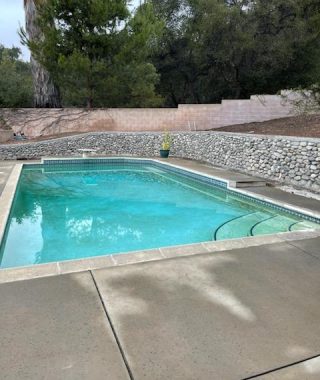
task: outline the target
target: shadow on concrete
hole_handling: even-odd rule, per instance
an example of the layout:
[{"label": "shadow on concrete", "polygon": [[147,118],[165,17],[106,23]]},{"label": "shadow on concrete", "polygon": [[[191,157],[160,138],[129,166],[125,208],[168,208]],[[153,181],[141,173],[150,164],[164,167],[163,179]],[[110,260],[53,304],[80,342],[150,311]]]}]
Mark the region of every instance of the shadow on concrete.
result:
[{"label": "shadow on concrete", "polygon": [[317,301],[320,288],[319,268],[320,264],[317,260],[284,243],[275,245],[191,257],[103,270],[93,271],[101,294],[128,359],[130,367],[137,378],[172,379],[240,379],[313,355],[320,350],[319,327],[320,306]]}]

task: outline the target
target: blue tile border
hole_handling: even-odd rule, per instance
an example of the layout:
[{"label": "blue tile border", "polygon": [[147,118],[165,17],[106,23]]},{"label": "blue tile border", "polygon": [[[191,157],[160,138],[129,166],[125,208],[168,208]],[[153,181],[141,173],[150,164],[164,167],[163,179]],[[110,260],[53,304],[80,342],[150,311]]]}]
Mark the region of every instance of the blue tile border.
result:
[{"label": "blue tile border", "polygon": [[158,167],[165,170],[169,172],[176,173],[199,181],[206,184],[218,186],[227,189],[227,184],[226,182],[211,178],[204,175],[193,173],[185,169],[181,168],[177,168],[158,162],[152,160],[144,159],[127,159],[123,158],[115,159],[102,158],[98,159],[88,159],[52,160],[44,160],[42,164],[31,164],[27,167],[37,169],[42,169],[47,166],[51,167],[55,167],[60,166],[64,168],[72,167],[80,165],[86,167],[91,167],[97,165],[105,164],[109,164],[114,166],[127,164],[130,166],[139,166],[148,165],[154,167]]},{"label": "blue tile border", "polygon": [[93,166],[104,165],[108,164],[113,166],[128,165],[128,167],[141,166],[146,165],[163,169],[168,172],[179,174],[187,178],[195,180],[208,185],[221,188],[229,194],[256,204],[274,209],[290,215],[310,221],[315,223],[320,224],[320,219],[315,217],[310,216],[301,212],[289,209],[255,197],[243,194],[234,190],[229,189],[227,182],[209,177],[204,174],[195,173],[183,168],[179,168],[149,159],[121,158],[91,158],[87,159],[44,159],[42,164],[29,164],[23,166],[32,169],[58,168],[57,167],[69,169],[81,166],[86,169]]}]

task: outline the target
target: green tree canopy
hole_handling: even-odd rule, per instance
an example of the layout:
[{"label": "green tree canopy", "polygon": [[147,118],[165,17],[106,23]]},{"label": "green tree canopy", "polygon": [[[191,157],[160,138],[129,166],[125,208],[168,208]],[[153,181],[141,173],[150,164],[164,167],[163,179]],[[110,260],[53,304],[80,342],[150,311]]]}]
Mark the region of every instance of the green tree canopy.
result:
[{"label": "green tree canopy", "polygon": [[315,0],[258,0],[254,1],[234,0],[153,0],[157,15],[165,21],[165,30],[161,43],[161,50],[153,56],[153,61],[161,77],[159,91],[166,99],[166,105],[176,105],[180,103],[210,103],[219,101],[223,98],[246,98],[253,94],[268,93],[275,93],[281,89],[308,85],[316,80],[319,74],[320,60],[319,29],[319,2]]},{"label": "green tree canopy", "polygon": [[134,106],[138,107],[158,105],[162,99],[155,94],[155,86],[159,78],[154,67],[149,58],[152,47],[161,28],[161,24],[154,16],[151,4],[146,4],[132,17],[128,9],[126,0],[73,0],[47,0],[38,10],[39,14],[38,21],[44,37],[38,40],[27,41],[36,58],[46,67],[60,87],[64,105],[111,106]]},{"label": "green tree canopy", "polygon": [[0,107],[31,107],[33,102],[33,88],[30,64],[27,63],[21,60],[21,53],[20,49],[15,47],[7,48],[0,44]]},{"label": "green tree canopy", "polygon": [[[129,11],[127,0],[38,0],[37,5],[37,26],[40,30],[39,37],[32,40],[25,38],[35,57],[47,70],[55,83],[60,86],[64,106],[131,107],[176,106],[180,103],[213,103],[232,98],[247,98],[254,94],[275,93],[282,89],[295,88],[315,90],[320,88],[320,1],[313,0],[147,0],[133,13]],[[28,96],[20,97],[31,84],[27,79],[31,68],[19,60],[19,52],[16,48],[7,51],[1,65],[6,74],[0,76],[2,104],[26,105]],[[17,89],[3,96],[9,88]]]}]

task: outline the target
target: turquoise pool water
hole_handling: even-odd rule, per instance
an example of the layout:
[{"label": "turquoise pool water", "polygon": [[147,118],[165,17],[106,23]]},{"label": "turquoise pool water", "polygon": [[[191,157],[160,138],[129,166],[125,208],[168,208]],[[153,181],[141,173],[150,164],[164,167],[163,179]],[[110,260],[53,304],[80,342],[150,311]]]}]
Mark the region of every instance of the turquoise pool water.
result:
[{"label": "turquoise pool water", "polygon": [[319,228],[319,224],[304,220],[300,217],[238,197],[235,193],[220,187],[209,185],[150,164],[96,165],[25,167],[23,169],[0,252],[1,268],[13,267],[67,260],[168,246],[274,233],[300,229]]}]

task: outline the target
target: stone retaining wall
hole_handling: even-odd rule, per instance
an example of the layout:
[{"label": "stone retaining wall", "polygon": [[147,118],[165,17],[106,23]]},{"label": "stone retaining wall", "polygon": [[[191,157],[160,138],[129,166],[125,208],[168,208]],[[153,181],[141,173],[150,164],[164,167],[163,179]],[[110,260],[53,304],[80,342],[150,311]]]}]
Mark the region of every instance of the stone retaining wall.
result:
[{"label": "stone retaining wall", "polygon": [[[258,175],[264,178],[281,182],[320,192],[320,139],[285,137],[255,136],[244,134],[201,132],[181,132],[173,134],[174,142],[171,151],[172,156],[194,159],[207,162],[219,166],[227,167],[246,173]],[[39,142],[20,144],[0,145],[0,159],[33,158],[39,158],[45,156],[80,156],[79,149],[87,148],[96,149],[102,155],[158,156],[162,138],[162,134],[156,133],[111,133],[97,132],[82,135],[67,137]]]}]

